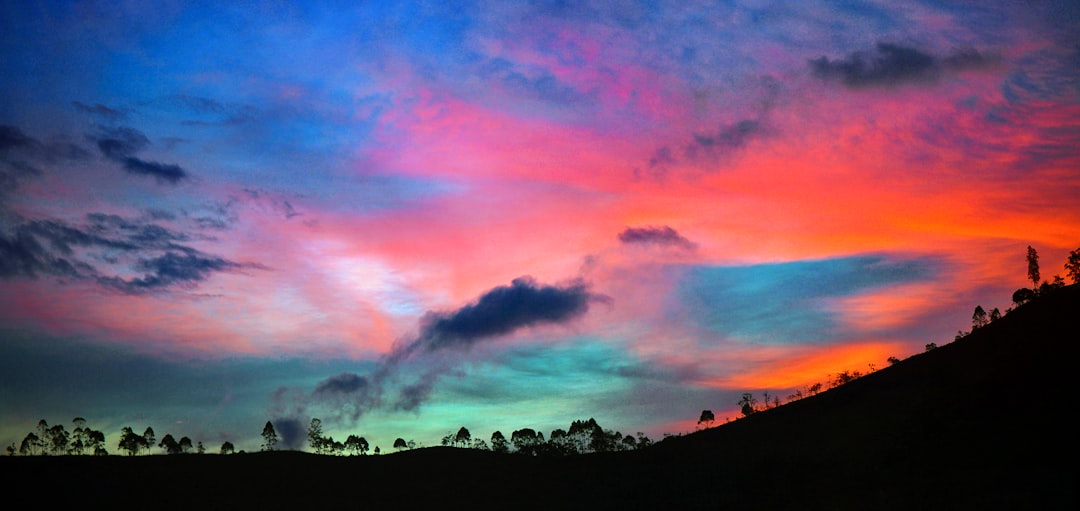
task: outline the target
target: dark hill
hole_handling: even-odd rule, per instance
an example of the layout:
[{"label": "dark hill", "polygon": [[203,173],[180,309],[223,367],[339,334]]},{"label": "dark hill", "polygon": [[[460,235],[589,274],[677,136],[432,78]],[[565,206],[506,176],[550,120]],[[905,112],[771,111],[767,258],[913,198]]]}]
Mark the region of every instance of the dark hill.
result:
[{"label": "dark hill", "polygon": [[448,448],[433,448],[376,457],[327,457],[294,452],[259,453],[227,456],[57,457],[14,457],[1,460],[9,503],[27,495],[35,505],[125,508],[411,508],[558,509],[589,508],[676,509],[1076,509],[1076,430],[1070,417],[1076,403],[1074,373],[1080,339],[1076,326],[1080,304],[1080,286],[1073,285],[1044,296],[964,338],[880,370],[832,390],[700,433],[670,438],[645,451],[564,458],[536,458]]}]

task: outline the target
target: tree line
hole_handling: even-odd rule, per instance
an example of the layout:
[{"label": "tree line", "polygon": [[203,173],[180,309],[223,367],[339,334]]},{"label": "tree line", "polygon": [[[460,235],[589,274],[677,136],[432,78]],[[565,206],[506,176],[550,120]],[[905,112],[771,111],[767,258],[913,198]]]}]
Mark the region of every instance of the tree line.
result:
[{"label": "tree line", "polygon": [[[474,438],[468,428],[462,426],[455,432],[450,432],[441,439],[441,446],[465,448],[502,453],[512,453],[533,456],[566,456],[580,454],[637,450],[652,445],[652,440],[642,432],[631,435],[602,428],[594,418],[572,421],[568,429],[556,428],[545,438],[545,434],[528,427],[513,431],[509,439],[500,431],[492,432],[489,441],[479,437]],[[312,417],[308,432],[309,445],[316,454],[341,455],[345,454],[362,455],[367,454],[369,445],[363,436],[351,435],[343,442],[337,442],[330,436],[323,435],[321,419]],[[393,448],[399,451],[418,447],[416,442],[399,437],[394,440]],[[375,445],[374,454],[380,453],[379,447]]]},{"label": "tree line", "polygon": [[9,445],[6,449],[9,456],[17,453],[23,455],[108,455],[105,445],[105,435],[100,431],[90,428],[85,418],[77,417],[72,420],[74,428],[69,433],[62,423],[51,426],[43,419],[38,422],[36,430],[27,434],[22,441],[17,450],[14,444]]}]

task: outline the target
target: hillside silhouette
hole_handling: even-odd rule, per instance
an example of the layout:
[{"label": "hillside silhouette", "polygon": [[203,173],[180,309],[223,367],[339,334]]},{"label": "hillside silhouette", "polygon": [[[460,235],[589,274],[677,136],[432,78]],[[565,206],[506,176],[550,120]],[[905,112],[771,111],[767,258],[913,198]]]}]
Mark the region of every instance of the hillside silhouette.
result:
[{"label": "hillside silhouette", "polygon": [[265,452],[224,456],[46,456],[12,457],[2,459],[9,496],[32,495],[35,502],[50,506],[102,504],[114,508],[395,508],[434,507],[445,509],[1068,509],[1076,508],[1076,429],[1071,418],[1075,403],[1080,285],[1070,285],[1040,297],[960,339],[879,370],[828,391],[704,431],[670,438],[644,450],[563,457],[533,457],[445,447],[427,448],[380,456],[321,456],[298,452]]}]

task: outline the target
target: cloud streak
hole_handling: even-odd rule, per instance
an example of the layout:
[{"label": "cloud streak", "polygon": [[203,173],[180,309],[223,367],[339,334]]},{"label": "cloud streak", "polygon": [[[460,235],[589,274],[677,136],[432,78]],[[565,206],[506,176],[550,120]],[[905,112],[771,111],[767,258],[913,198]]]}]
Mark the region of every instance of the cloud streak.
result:
[{"label": "cloud streak", "polygon": [[970,70],[979,70],[991,68],[1000,62],[1000,57],[970,49],[957,50],[943,57],[938,57],[917,49],[880,41],[872,52],[855,52],[842,59],[830,59],[824,56],[809,61],[809,67],[815,76],[826,81],[839,83],[851,89],[897,86],[907,84],[930,84],[938,82],[944,74]]},{"label": "cloud streak", "polygon": [[126,127],[107,129],[105,134],[96,140],[96,144],[101,153],[107,158],[121,164],[123,169],[130,174],[144,176],[153,177],[159,182],[174,184],[188,178],[188,173],[177,164],[166,164],[137,158],[133,155],[151,145],[148,137],[140,131]]}]

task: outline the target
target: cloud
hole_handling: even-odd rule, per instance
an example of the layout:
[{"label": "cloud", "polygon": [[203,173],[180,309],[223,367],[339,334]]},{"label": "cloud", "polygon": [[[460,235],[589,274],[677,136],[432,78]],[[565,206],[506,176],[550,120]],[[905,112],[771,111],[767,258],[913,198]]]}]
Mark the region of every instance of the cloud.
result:
[{"label": "cloud", "polygon": [[914,83],[935,83],[947,72],[987,69],[996,65],[1000,61],[999,57],[982,53],[974,49],[957,50],[941,59],[917,49],[888,43],[878,43],[874,52],[852,52],[846,59],[831,60],[824,56],[808,61],[813,75],[827,81],[838,82],[849,88],[886,87]]},{"label": "cloud", "polygon": [[0,125],[0,176],[0,194],[14,191],[25,179],[42,175],[41,166],[61,160],[73,161],[85,159],[89,153],[81,147],[62,141],[43,142],[27,134],[17,127],[10,125]]},{"label": "cloud", "polygon": [[188,177],[187,172],[178,165],[162,163],[140,159],[133,155],[149,146],[150,142],[147,136],[140,131],[127,127],[119,127],[106,130],[105,134],[96,140],[97,147],[106,158],[122,164],[124,170],[130,174],[153,177],[159,181],[174,184]]},{"label": "cloud", "polygon": [[121,120],[127,117],[127,113],[122,110],[111,108],[100,103],[96,103],[92,105],[85,104],[78,101],[73,101],[72,106],[79,111],[99,118],[105,121],[114,122]]},{"label": "cloud", "polygon": [[302,449],[307,439],[307,430],[308,424],[296,417],[280,417],[272,419],[272,423],[278,436],[278,444],[277,448],[287,450],[298,450]]},{"label": "cloud", "polygon": [[353,394],[368,388],[368,379],[353,373],[346,372],[322,381],[316,387],[313,393],[315,395]]},{"label": "cloud", "polygon": [[689,146],[687,150],[692,153],[687,156],[691,158],[697,156],[694,152],[701,150],[705,152],[718,151],[725,151],[742,148],[753,138],[762,132],[762,124],[758,120],[746,119],[731,125],[724,126],[714,133],[694,134],[694,144]]},{"label": "cloud", "polygon": [[26,148],[39,146],[40,142],[22,132],[18,127],[7,125],[0,125],[0,151],[5,151],[16,148]]},{"label": "cloud", "polygon": [[3,167],[0,167],[0,194],[11,192],[18,188],[22,181],[28,178],[42,176],[42,171],[36,167],[24,161],[3,161]]},{"label": "cloud", "polygon": [[247,268],[262,268],[258,265],[236,263],[220,257],[206,256],[190,249],[185,254],[171,251],[157,257],[146,259],[139,259],[133,268],[146,274],[142,277],[126,279],[116,276],[98,278],[99,283],[122,291],[128,294],[140,294],[145,292],[177,286],[189,286],[207,279],[213,272],[235,271]]},{"label": "cloud", "polygon": [[679,300],[670,312],[722,335],[754,341],[784,343],[835,339],[843,327],[837,314],[823,309],[830,299],[846,297],[892,285],[929,281],[940,269],[943,262],[932,258],[901,259],[878,255],[863,255],[820,260],[740,266],[688,266],[679,279],[678,292]]},{"label": "cloud", "polygon": [[518,329],[539,324],[564,322],[584,314],[588,309],[589,302],[596,298],[588,292],[584,282],[575,282],[565,286],[538,285],[531,277],[522,277],[512,281],[511,285],[497,287],[485,293],[475,302],[450,313],[428,313],[421,321],[421,334],[413,344],[424,351],[431,351],[448,348],[466,348],[479,341],[511,333]]},{"label": "cloud", "polygon": [[143,160],[132,157],[128,157],[123,160],[125,170],[132,174],[149,176],[154,177],[160,181],[165,181],[174,184],[187,177],[187,173],[179,166],[174,164],[164,164],[156,162]]},{"label": "cloud", "polygon": [[[74,225],[56,219],[24,220],[13,214],[16,225],[5,232],[0,229],[0,278],[52,276],[94,281],[103,286],[129,294],[139,294],[178,287],[188,287],[207,279],[214,273],[265,268],[257,263],[240,263],[203,253],[185,244],[195,238],[188,234],[170,229],[144,219],[131,220],[115,215],[90,213],[84,225]],[[124,277],[133,273],[142,273],[141,277]]]},{"label": "cloud", "polygon": [[705,163],[711,169],[716,168],[716,164],[728,163],[756,140],[769,136],[773,133],[770,114],[783,99],[784,87],[780,81],[769,75],[755,77],[743,89],[747,98],[744,103],[748,110],[741,115],[734,115],[730,118],[738,120],[718,124],[715,130],[696,131],[689,137],[689,141],[675,146],[665,145],[658,147],[648,159],[646,169],[655,177],[660,177],[674,166],[687,163]]},{"label": "cloud", "polygon": [[[442,354],[460,355],[479,343],[494,340],[524,328],[569,322],[585,314],[592,302],[606,302],[609,298],[591,293],[584,282],[575,281],[562,285],[541,285],[528,276],[512,280],[510,286],[499,286],[484,293],[474,302],[449,312],[429,312],[420,319],[420,332],[416,337],[398,344],[379,361],[368,376],[351,373],[338,374],[319,382],[310,394],[304,395],[280,391],[273,396],[278,410],[291,410],[294,416],[302,416],[311,406],[327,408],[334,416],[344,416],[355,420],[371,409],[385,407],[397,410],[415,410],[427,400],[442,376],[455,370],[453,357]],[[403,377],[418,372],[418,376],[406,383],[398,383]]]},{"label": "cloud", "polygon": [[691,250],[696,248],[696,244],[691,241],[680,234],[674,229],[669,226],[650,226],[646,227],[628,227],[623,231],[618,234],[618,240],[623,243],[634,245],[653,245],[679,248]]}]

